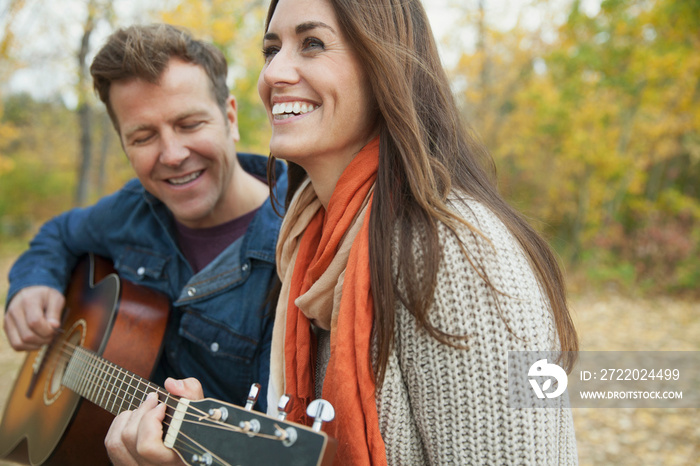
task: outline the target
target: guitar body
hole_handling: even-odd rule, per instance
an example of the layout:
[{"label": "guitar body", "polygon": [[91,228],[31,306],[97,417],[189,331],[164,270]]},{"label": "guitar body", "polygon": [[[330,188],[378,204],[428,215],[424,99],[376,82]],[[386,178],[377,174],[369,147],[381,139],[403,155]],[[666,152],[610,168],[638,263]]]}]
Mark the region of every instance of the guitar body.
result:
[{"label": "guitar body", "polygon": [[30,465],[110,465],[103,441],[114,415],[85,399],[62,385],[61,380],[73,346],[81,346],[146,379],[152,374],[159,357],[169,312],[169,300],[151,289],[120,280],[108,260],[90,255],[76,267],[66,297],[66,305],[62,318],[62,330],[51,344],[42,349],[28,353],[8,400],[0,429],[0,457]]}]

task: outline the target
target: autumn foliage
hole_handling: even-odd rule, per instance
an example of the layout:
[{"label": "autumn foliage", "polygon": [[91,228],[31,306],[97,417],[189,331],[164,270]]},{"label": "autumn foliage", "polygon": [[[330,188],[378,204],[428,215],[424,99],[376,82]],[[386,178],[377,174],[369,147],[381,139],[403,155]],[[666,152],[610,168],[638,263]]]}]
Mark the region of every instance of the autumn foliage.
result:
[{"label": "autumn foliage", "polygon": [[607,0],[595,16],[585,15],[574,1],[565,22],[556,30],[556,40],[544,42],[542,31],[528,31],[521,27],[507,32],[484,31],[483,46],[462,57],[452,76],[467,83],[460,95],[469,118],[498,161],[501,189],[551,240],[569,265],[583,266],[590,278],[627,285],[636,284],[653,291],[696,290],[700,281],[700,39],[700,5],[696,2]]},{"label": "autumn foliage", "polygon": [[[476,47],[464,46],[458,33],[447,47],[459,56],[449,71],[457,97],[467,119],[494,156],[498,167],[500,190],[551,240],[569,271],[584,271],[587,285],[603,283],[656,292],[696,292],[700,287],[700,134],[700,8],[697,1],[649,0],[605,0],[597,13],[585,13],[578,0],[571,0],[563,12],[559,1],[531,0],[528,5],[543,18],[536,28],[522,21],[507,29],[497,28],[472,1],[454,8],[464,18],[460,28],[475,30]],[[71,206],[78,170],[78,120],[59,98],[48,101],[4,93],[0,102],[0,238],[30,234],[44,219]],[[181,0],[166,11],[153,11],[153,19],[185,26],[196,36],[212,41],[224,51],[231,65],[230,86],[238,101],[242,139],[238,149],[267,153],[268,124],[255,87],[261,63],[261,38],[267,1]],[[92,174],[92,198],[121,186],[130,173],[116,139],[105,139],[109,127],[96,123],[94,149],[109,152],[99,173]],[[9,66],[21,67],[13,58],[9,22],[0,49],[0,78],[7,79]],[[119,22],[111,15],[100,20],[112,28]],[[17,10],[24,2],[12,2]]]}]

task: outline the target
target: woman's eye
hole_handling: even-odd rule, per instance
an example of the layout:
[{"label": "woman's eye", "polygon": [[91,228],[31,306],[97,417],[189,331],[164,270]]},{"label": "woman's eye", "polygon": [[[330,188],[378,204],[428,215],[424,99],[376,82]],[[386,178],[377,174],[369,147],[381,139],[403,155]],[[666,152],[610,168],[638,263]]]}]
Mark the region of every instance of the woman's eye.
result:
[{"label": "woman's eye", "polygon": [[325,49],[325,45],[322,41],[318,39],[313,37],[310,37],[303,40],[303,49],[306,50],[321,50]]},{"label": "woman's eye", "polygon": [[263,47],[262,54],[266,61],[268,61],[279,51],[279,47],[275,46],[265,46],[267,47]]}]

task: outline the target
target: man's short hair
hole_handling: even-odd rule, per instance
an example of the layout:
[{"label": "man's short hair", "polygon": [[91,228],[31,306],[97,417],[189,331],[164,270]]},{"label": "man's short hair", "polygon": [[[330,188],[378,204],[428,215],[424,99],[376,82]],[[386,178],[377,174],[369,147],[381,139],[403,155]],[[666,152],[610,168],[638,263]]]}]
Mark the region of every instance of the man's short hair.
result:
[{"label": "man's short hair", "polygon": [[213,97],[224,114],[229,93],[226,83],[226,78],[228,69],[226,60],[222,52],[212,44],[197,40],[184,30],[165,24],[153,24],[151,25],[138,25],[120,29],[113,33],[95,57],[90,68],[95,90],[106,107],[115,128],[119,131],[118,123],[109,99],[109,93],[112,82],[137,78],[153,83],[157,83],[172,57],[201,66],[209,77]]}]

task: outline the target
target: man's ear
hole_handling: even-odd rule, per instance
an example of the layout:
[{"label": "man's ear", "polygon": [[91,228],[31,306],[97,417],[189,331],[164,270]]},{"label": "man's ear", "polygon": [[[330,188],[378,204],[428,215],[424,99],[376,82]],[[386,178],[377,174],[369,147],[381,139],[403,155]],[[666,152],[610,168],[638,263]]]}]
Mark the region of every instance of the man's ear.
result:
[{"label": "man's ear", "polygon": [[229,95],[226,104],[226,118],[229,126],[229,130],[235,142],[240,142],[240,135],[238,127],[237,107],[237,103],[235,98],[233,95]]}]

